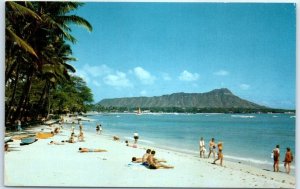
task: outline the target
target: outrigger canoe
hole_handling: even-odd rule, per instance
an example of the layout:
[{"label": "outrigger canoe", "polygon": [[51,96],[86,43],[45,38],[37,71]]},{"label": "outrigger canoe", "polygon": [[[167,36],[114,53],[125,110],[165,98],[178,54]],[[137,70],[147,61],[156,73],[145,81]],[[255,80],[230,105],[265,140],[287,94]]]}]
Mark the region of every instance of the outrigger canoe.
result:
[{"label": "outrigger canoe", "polygon": [[28,145],[33,143],[37,141],[39,139],[36,139],[36,136],[31,136],[33,137],[26,137],[21,139],[21,141],[20,145]]},{"label": "outrigger canoe", "polygon": [[51,132],[40,132],[36,133],[36,138],[41,139],[46,139],[54,136],[55,135]]}]

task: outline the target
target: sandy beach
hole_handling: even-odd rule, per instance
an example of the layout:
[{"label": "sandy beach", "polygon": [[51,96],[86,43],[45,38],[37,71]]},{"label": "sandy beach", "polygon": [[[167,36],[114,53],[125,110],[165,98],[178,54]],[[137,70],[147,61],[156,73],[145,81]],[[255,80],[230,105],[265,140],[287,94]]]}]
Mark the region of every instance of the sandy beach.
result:
[{"label": "sandy beach", "polygon": [[[4,182],[5,186],[53,186],[57,187],[62,186],[77,187],[237,187],[244,188],[248,187],[253,188],[296,188],[296,183],[295,176],[288,175],[283,172],[276,173],[245,165],[226,161],[226,154],[224,154],[224,166],[215,165],[211,163],[214,159],[201,159],[192,155],[156,148],[156,157],[166,160],[168,165],[174,166],[174,169],[165,169],[151,170],[137,163],[131,163],[132,156],[140,157],[144,154],[146,149],[152,147],[138,145],[138,148],[134,148],[125,146],[124,140],[117,141],[113,141],[111,136],[107,136],[85,132],[85,142],[67,143],[63,145],[48,145],[51,140],[60,142],[69,138],[71,130],[66,128],[62,132],[48,139],[40,139],[36,142],[32,144],[24,146],[20,146],[20,140],[15,140],[9,143],[12,151],[5,152],[4,157]],[[95,153],[97,152],[85,153],[78,153],[78,147],[94,148],[98,148],[107,150],[107,152]],[[39,126],[32,129],[32,131],[50,130],[48,126]],[[76,125],[75,134],[80,133]],[[285,168],[281,166],[282,172]]]}]

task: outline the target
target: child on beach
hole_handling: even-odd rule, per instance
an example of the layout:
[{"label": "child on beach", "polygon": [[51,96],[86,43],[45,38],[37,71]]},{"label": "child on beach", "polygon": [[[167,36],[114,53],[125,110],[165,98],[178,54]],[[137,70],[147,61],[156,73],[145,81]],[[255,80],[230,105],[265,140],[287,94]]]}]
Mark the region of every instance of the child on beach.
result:
[{"label": "child on beach", "polygon": [[291,151],[289,147],[287,147],[287,150],[285,155],[284,166],[286,170],[287,174],[291,173],[290,172],[290,165],[293,160],[293,156]]}]

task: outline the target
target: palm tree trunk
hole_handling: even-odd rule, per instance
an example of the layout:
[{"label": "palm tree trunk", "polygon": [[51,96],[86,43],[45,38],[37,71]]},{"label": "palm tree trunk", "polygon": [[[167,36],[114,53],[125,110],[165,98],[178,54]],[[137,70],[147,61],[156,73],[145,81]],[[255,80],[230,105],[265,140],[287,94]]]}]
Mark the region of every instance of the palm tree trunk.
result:
[{"label": "palm tree trunk", "polygon": [[5,119],[5,123],[6,123],[11,115],[11,111],[12,113],[11,109],[14,104],[15,100],[16,91],[19,79],[19,68],[20,70],[19,66],[17,66],[16,77],[14,82],[14,86],[12,96],[10,100],[9,105],[7,107],[7,111]]},{"label": "palm tree trunk", "polygon": [[24,108],[25,101],[27,98],[30,92],[31,87],[32,83],[33,73],[32,69],[29,68],[27,80],[25,85],[24,86],[22,94],[20,98],[18,106],[16,111],[14,115],[13,121],[14,121],[21,118],[20,116],[25,107]]}]

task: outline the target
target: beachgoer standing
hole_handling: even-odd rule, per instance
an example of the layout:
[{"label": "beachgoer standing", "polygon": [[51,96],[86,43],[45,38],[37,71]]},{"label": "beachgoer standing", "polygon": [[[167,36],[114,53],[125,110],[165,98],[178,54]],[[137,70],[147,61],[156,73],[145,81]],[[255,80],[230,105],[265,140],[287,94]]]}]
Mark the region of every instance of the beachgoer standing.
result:
[{"label": "beachgoer standing", "polygon": [[100,127],[99,124],[97,124],[96,128],[96,132],[98,135],[100,131]]},{"label": "beachgoer standing", "polygon": [[212,138],[209,144],[209,153],[208,158],[209,158],[211,153],[213,153],[213,158],[215,158],[215,150],[216,146],[215,145],[214,138]]},{"label": "beachgoer standing", "polygon": [[134,143],[136,144],[139,138],[139,136],[137,132],[134,133],[134,138],[135,142]]},{"label": "beachgoer standing", "polygon": [[206,151],[205,146],[205,142],[202,136],[199,143],[200,151],[200,158],[205,158],[205,153]]},{"label": "beachgoer standing", "polygon": [[22,131],[21,125],[21,121],[19,120],[17,120],[18,128],[17,129],[18,131]]},{"label": "beachgoer standing", "polygon": [[214,160],[213,164],[215,164],[216,161],[220,160],[220,165],[223,166],[223,156],[222,149],[219,149],[218,156],[218,158]]},{"label": "beachgoer standing", "polygon": [[83,130],[83,125],[81,124],[80,123],[79,128],[80,132],[84,131]]},{"label": "beachgoer standing", "polygon": [[99,131],[101,135],[102,132],[102,125],[100,124],[99,127]]},{"label": "beachgoer standing", "polygon": [[276,147],[273,151],[273,153],[274,165],[273,163],[274,172],[279,172],[279,162],[280,152],[279,145],[276,145]]},{"label": "beachgoer standing", "polygon": [[290,165],[293,160],[293,156],[291,151],[289,147],[287,147],[287,150],[285,155],[284,166],[286,170],[287,174],[291,173],[290,172]]}]

